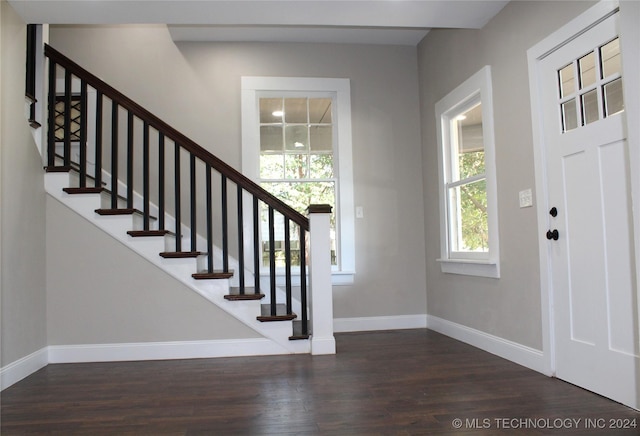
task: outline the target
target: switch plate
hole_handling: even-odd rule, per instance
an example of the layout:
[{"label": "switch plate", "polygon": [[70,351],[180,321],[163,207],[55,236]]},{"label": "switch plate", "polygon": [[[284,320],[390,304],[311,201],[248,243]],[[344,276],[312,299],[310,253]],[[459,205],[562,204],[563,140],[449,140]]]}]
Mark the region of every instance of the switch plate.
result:
[{"label": "switch plate", "polygon": [[525,189],[527,190],[520,191],[519,194],[519,202],[520,208],[533,207],[532,190],[530,189]]},{"label": "switch plate", "polygon": [[356,210],[356,218],[363,218],[364,216],[363,207],[361,206],[357,206],[355,212]]}]

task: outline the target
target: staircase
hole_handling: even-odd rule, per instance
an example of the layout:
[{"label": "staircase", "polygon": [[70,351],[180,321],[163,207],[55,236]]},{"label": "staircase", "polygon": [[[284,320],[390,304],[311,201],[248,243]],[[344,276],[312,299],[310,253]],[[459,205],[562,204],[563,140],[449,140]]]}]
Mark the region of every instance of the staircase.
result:
[{"label": "staircase", "polygon": [[[308,219],[172,127],[47,44],[44,55],[48,58],[48,102],[45,188],[50,195],[129,248],[271,341],[272,353],[298,353],[335,354],[332,323],[330,253],[328,245],[330,206],[310,205]],[[284,235],[284,249],[278,254],[275,249],[276,233]]]}]

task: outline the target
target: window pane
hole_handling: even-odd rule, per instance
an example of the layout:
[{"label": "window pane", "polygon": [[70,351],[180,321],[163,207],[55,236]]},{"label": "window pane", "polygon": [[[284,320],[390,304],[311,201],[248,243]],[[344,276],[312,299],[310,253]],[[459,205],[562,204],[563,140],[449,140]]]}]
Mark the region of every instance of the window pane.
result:
[{"label": "window pane", "polygon": [[332,123],[332,106],[331,108],[332,100],[329,98],[309,98],[309,122],[313,124],[325,123],[328,124]]},{"label": "window pane", "polygon": [[260,147],[261,151],[282,151],[283,147],[283,128],[280,126],[260,126]]},{"label": "window pane", "polygon": [[570,64],[563,68],[558,71],[560,98],[563,98],[572,94],[575,92],[575,75],[573,65],[574,64]]},{"label": "window pane", "polygon": [[623,92],[622,85],[622,79],[617,79],[609,83],[604,86],[604,90],[605,108],[606,112],[605,116],[609,116],[624,110]]},{"label": "window pane", "polygon": [[[335,198],[335,182],[296,182],[278,183],[262,182],[261,186],[299,212],[304,213],[310,204],[330,204],[333,209],[330,219],[331,257],[332,265],[337,265],[336,239]],[[276,266],[284,266],[284,234],[282,220],[275,215],[275,232],[276,240],[274,244],[276,251]],[[262,211],[262,228],[263,266],[268,266],[268,246],[268,215],[266,209]],[[292,247],[292,258],[295,265],[299,265],[296,258],[297,254]],[[295,235],[292,239],[292,246],[294,246],[293,241],[299,236]]]},{"label": "window pane", "polygon": [[598,107],[598,101],[597,92],[595,89],[586,93],[581,96],[582,110],[582,122],[584,126],[595,121],[599,120]]},{"label": "window pane", "polygon": [[283,107],[281,98],[260,98],[260,123],[281,123],[282,119]]},{"label": "window pane", "polygon": [[333,178],[333,156],[330,154],[322,154],[320,155],[310,155],[310,172],[309,177],[312,179],[316,179]]},{"label": "window pane", "polygon": [[602,61],[603,79],[613,74],[621,73],[621,66],[619,41],[618,37],[612,41],[600,48]]},{"label": "window pane", "polygon": [[575,98],[569,101],[561,104],[562,128],[563,133],[577,128],[577,116]]},{"label": "window pane", "polygon": [[283,155],[279,154],[271,155],[265,154],[260,155],[260,177],[264,179],[282,179],[284,175]]},{"label": "window pane", "polygon": [[308,123],[307,110],[307,98],[286,98],[285,101],[285,123]]},{"label": "window pane", "polygon": [[482,179],[468,184],[449,189],[450,238],[451,251],[458,252],[487,252],[489,245],[486,184],[486,180]]},{"label": "window pane", "polygon": [[332,126],[314,126],[310,127],[310,146],[311,150],[316,151],[332,151],[333,145]]},{"label": "window pane", "polygon": [[452,175],[451,180],[455,181],[470,177],[485,172],[484,165],[484,152],[483,133],[481,104],[478,105],[462,113],[455,118],[453,124],[456,131],[452,138],[457,138],[453,146],[454,160],[452,160]]},{"label": "window pane", "polygon": [[579,65],[580,79],[580,89],[592,85],[596,82],[595,58],[595,54],[596,53],[592,52],[587,55],[583,57],[578,60]]},{"label": "window pane", "polygon": [[285,128],[285,149],[292,151],[307,151],[309,142],[308,139],[308,126],[291,126],[287,125]]},{"label": "window pane", "polygon": [[290,179],[303,179],[308,177],[308,171],[307,154],[286,154],[285,157],[285,178]]}]

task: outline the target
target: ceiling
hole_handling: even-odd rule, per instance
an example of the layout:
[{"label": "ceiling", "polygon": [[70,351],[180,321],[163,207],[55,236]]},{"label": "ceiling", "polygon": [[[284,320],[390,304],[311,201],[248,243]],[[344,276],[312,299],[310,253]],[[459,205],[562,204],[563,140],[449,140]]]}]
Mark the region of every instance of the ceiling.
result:
[{"label": "ceiling", "polygon": [[26,23],[71,24],[167,24],[175,41],[255,41],[290,42],[319,42],[416,45],[431,28],[481,28],[509,2],[501,0],[349,0],[137,0],[7,0]]}]

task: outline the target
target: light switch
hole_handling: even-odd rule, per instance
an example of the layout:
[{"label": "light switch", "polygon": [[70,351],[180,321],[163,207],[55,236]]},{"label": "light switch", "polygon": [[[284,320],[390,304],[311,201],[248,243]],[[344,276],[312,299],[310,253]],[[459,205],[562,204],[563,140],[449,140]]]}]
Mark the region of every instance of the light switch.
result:
[{"label": "light switch", "polygon": [[519,194],[519,202],[520,208],[533,207],[532,190],[530,189],[525,189],[527,190],[520,191]]},{"label": "light switch", "polygon": [[364,216],[363,207],[359,206],[357,206],[356,209],[356,218],[363,218]]}]

